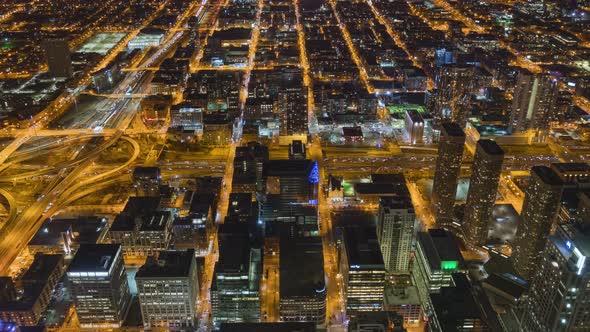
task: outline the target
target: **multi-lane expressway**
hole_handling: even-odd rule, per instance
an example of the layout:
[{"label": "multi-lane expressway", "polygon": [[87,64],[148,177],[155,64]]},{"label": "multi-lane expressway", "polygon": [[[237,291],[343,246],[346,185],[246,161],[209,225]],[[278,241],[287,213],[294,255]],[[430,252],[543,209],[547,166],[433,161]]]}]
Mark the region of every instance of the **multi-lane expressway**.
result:
[{"label": "multi-lane expressway", "polygon": [[[17,151],[20,146],[34,136],[67,136],[69,140],[77,140],[81,136],[97,135],[104,136],[107,141],[89,153],[69,161],[61,166],[50,185],[39,198],[24,210],[20,215],[15,217],[11,213],[11,218],[0,231],[0,272],[4,272],[34,234],[44,219],[75,200],[121,181],[129,181],[129,174],[125,172],[133,165],[140,152],[140,146],[136,141],[123,135],[125,130],[137,112],[137,102],[125,96],[114,101],[111,113],[100,115],[97,125],[90,128],[70,128],[56,131],[44,128],[62,114],[74,101],[77,95],[85,89],[88,83],[85,78],[79,83],[79,87],[59,97],[45,110],[36,116],[31,127],[23,130],[3,131],[2,135],[16,138],[0,152],[0,164],[2,164]],[[91,176],[87,175],[101,154],[120,139],[131,144],[133,152],[127,161],[120,165],[104,172]],[[148,58],[143,60],[138,66],[147,68],[158,65],[175,47],[184,34],[184,30],[176,29],[168,34],[159,49]],[[117,95],[132,89],[134,93],[140,93],[144,91],[151,73],[145,71],[129,72],[113,92]],[[178,22],[177,27],[182,26],[199,5],[192,4]],[[138,33],[146,25],[142,26],[128,35],[128,39]],[[148,23],[156,16],[152,16],[144,23]],[[100,63],[106,63],[111,60],[106,58]],[[132,134],[141,134],[145,132],[137,131]],[[116,51],[110,56],[116,56]],[[10,200],[9,196],[3,195]]]}]

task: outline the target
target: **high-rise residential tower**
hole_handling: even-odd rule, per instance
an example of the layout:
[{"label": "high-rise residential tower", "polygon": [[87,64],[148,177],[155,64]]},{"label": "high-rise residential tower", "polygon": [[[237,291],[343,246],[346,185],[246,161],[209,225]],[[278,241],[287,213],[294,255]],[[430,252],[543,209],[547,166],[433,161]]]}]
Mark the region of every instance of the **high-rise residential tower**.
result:
[{"label": "high-rise residential tower", "polygon": [[445,65],[440,67],[436,76],[437,91],[434,103],[434,113],[435,123],[438,125],[446,121],[452,121],[464,127],[467,119],[470,99],[474,85],[475,67],[470,65],[459,65],[454,64],[450,65]]},{"label": "high-rise residential tower", "polygon": [[465,234],[466,242],[473,246],[484,244],[487,237],[488,225],[492,215],[492,211],[495,203],[497,189],[503,161],[504,153],[495,141],[483,139],[478,141],[473,164],[466,204],[463,223]]},{"label": "high-rise residential tower", "polygon": [[544,166],[534,166],[531,170],[531,177],[525,191],[525,197],[512,256],[514,268],[524,279],[530,279],[537,267],[548,236],[551,230],[553,222],[558,211],[560,204],[561,195],[563,190],[563,183],[559,177],[551,168]]},{"label": "high-rise residential tower", "polygon": [[412,246],[416,236],[415,227],[416,221],[416,217],[413,205],[409,197],[380,197],[377,225],[377,235],[382,253],[386,271],[392,273],[408,272],[410,267],[410,262],[412,250]]},{"label": "high-rise residential tower", "polygon": [[531,129],[539,131],[545,131],[549,129],[550,123],[554,116],[558,94],[558,89],[557,82],[548,75],[542,74],[535,74],[521,70],[517,79],[517,84],[514,90],[510,123],[510,130],[514,133],[522,132]]},{"label": "high-rise residential tower", "polygon": [[454,205],[465,140],[465,134],[459,125],[455,123],[443,123],[441,127],[441,132],[440,141],[438,147],[438,155],[434,179],[432,197],[432,201],[437,224],[441,227],[450,227],[454,217]]},{"label": "high-rise residential tower", "polygon": [[532,280],[527,302],[524,308],[522,324],[523,330],[527,332],[540,331],[580,331],[587,330],[590,323],[590,315],[588,315],[588,303],[590,296],[590,290],[587,285],[590,281],[590,270],[587,263],[590,253],[590,236],[577,225],[570,223],[565,223],[557,226],[556,232],[548,238],[540,260],[536,267],[536,272]]}]

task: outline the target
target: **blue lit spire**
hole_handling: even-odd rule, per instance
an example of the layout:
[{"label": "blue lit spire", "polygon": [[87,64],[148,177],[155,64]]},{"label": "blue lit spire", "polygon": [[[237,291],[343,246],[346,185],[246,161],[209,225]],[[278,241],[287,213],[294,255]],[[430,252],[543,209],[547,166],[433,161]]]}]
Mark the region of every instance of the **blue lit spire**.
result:
[{"label": "blue lit spire", "polygon": [[317,161],[314,161],[314,163],[309,175],[309,182],[312,183],[318,183],[319,181],[319,170]]}]

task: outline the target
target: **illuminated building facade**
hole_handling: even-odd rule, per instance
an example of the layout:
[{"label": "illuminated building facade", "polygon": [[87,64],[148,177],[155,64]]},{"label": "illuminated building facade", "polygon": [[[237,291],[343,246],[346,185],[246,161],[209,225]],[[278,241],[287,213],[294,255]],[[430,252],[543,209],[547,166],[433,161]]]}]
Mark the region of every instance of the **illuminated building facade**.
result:
[{"label": "illuminated building facade", "polygon": [[441,287],[453,286],[452,273],[461,272],[464,268],[463,258],[460,252],[454,236],[449,232],[443,229],[431,229],[427,232],[418,232],[415,261],[412,267],[412,276],[418,289],[423,306],[427,306],[430,293],[436,293],[440,291]]},{"label": "illuminated building facade", "polygon": [[170,112],[171,123],[171,127],[177,128],[190,129],[196,130],[198,132],[202,133],[203,125],[203,112],[202,108],[195,106],[189,103],[183,103],[176,105],[172,106]]},{"label": "illuminated building facade", "polygon": [[282,89],[278,95],[278,107],[280,115],[280,134],[288,136],[293,135],[307,135],[308,129],[308,117],[306,101],[306,94],[307,90],[301,86],[297,86]]},{"label": "illuminated building facade", "polygon": [[406,135],[409,140],[410,144],[419,144],[423,142],[424,128],[425,123],[422,117],[417,110],[407,110],[405,113],[404,119]]},{"label": "illuminated building facade", "polygon": [[411,201],[409,197],[381,197],[379,203],[379,209],[377,223],[377,236],[380,245],[381,251],[387,272],[391,273],[408,272],[410,269],[410,261],[416,234],[414,229],[416,221],[416,215]]},{"label": "illuminated building facade", "polygon": [[438,72],[435,78],[437,89],[434,105],[434,111],[435,123],[438,125],[446,121],[451,121],[457,123],[460,127],[464,127],[468,115],[470,98],[473,91],[475,73],[474,66],[468,65],[463,65],[452,64],[448,65],[444,65],[438,68]]},{"label": "illuminated building facade", "polygon": [[286,236],[281,236],[280,243],[280,268],[279,312],[281,321],[311,321],[319,324],[325,322],[327,297],[326,286],[324,276],[324,264],[321,240],[317,237],[293,238]]},{"label": "illuminated building facade", "polygon": [[381,311],[383,304],[383,299],[385,279],[385,268],[381,254],[374,227],[352,226],[338,228],[337,234],[341,236],[340,246],[339,263],[340,272],[343,276],[346,301],[346,309],[349,314],[353,315],[357,312],[366,311]]},{"label": "illuminated building facade", "polygon": [[163,251],[157,256],[149,256],[145,264],[140,268],[135,277],[138,289],[139,299],[144,326],[144,328],[154,328],[159,327],[173,329],[194,328],[196,324],[197,300],[199,292],[197,266],[194,249],[185,251]]},{"label": "illuminated building facade", "polygon": [[56,255],[36,254],[31,265],[21,278],[17,280],[19,287],[19,291],[17,292],[14,284],[10,278],[3,281],[3,293],[9,296],[3,296],[5,301],[0,301],[0,322],[11,322],[23,326],[33,326],[38,324],[49,304],[52,299],[52,292],[64,273],[65,267],[64,259],[63,255]]},{"label": "illuminated building facade", "polygon": [[405,324],[409,326],[415,326],[421,323],[422,317],[422,305],[419,296],[417,287],[412,285],[409,274],[397,275],[392,280],[388,279],[384,291],[384,299],[383,310],[390,312],[394,312],[402,316]]},{"label": "illuminated building facade", "polygon": [[587,329],[590,322],[590,316],[587,311],[590,292],[588,285],[590,281],[590,271],[587,260],[590,255],[590,237],[582,229],[571,223],[566,223],[557,226],[556,232],[548,238],[541,258],[531,283],[529,294],[523,313],[522,327],[525,332],[541,331],[579,331]]},{"label": "illuminated building facade", "polygon": [[491,140],[482,139],[478,141],[473,164],[463,221],[466,242],[470,245],[475,246],[485,244],[488,233],[488,225],[492,217],[492,213],[496,199],[497,189],[503,162],[504,152],[497,143]]},{"label": "illuminated building facade", "polygon": [[82,244],[70,265],[67,273],[69,288],[72,293],[79,322],[81,327],[97,329],[108,328],[119,328],[124,320],[127,309],[131,301],[131,297],[125,268],[123,264],[122,249],[119,244]]},{"label": "illuminated building facade", "polygon": [[238,227],[228,224],[220,225],[219,234],[219,259],[215,266],[211,290],[212,314],[213,322],[216,326],[224,322],[257,322],[260,318],[260,282],[262,258],[260,249],[251,246],[246,224],[242,224],[245,228]]},{"label": "illuminated building facade", "polygon": [[465,140],[465,134],[459,125],[455,123],[443,123],[441,130],[440,141],[438,147],[438,155],[434,178],[432,197],[432,202],[434,206],[434,213],[438,227],[451,228],[454,217],[454,205]]},{"label": "illuminated building facade", "polygon": [[510,123],[510,131],[514,133],[522,132],[531,129],[539,131],[547,131],[555,115],[556,105],[558,93],[558,84],[550,75],[538,74],[534,74],[529,72],[521,71],[518,76],[513,98]]},{"label": "illuminated building facade", "polygon": [[544,166],[534,166],[531,170],[531,178],[525,192],[525,197],[512,256],[513,264],[515,269],[521,277],[528,280],[533,276],[533,272],[537,269],[547,238],[550,233],[553,222],[559,209],[561,196],[563,189],[563,183],[559,177],[551,168]]}]

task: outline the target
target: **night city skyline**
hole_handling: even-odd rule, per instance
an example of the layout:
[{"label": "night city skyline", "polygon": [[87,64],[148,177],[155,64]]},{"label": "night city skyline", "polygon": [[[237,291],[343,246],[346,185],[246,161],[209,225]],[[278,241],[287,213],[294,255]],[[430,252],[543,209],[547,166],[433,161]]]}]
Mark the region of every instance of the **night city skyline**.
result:
[{"label": "night city skyline", "polygon": [[569,0],[3,0],[0,4],[0,332],[62,331],[327,332],[569,332],[590,330],[590,98],[590,0]]}]

